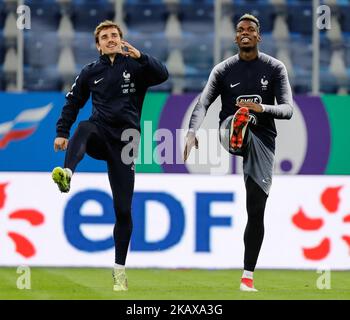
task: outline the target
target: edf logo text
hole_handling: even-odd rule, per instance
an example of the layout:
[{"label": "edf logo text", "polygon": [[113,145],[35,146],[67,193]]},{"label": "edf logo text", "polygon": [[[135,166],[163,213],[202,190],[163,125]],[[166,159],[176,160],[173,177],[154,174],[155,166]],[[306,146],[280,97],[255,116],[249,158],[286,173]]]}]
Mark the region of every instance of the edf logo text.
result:
[{"label": "edf logo text", "polygon": [[[130,251],[138,252],[157,251],[166,250],[179,243],[184,235],[186,223],[186,218],[185,211],[180,201],[171,194],[166,192],[135,192],[133,200],[133,232],[130,247]],[[74,195],[67,203],[64,214],[64,230],[67,238],[70,244],[81,251],[92,252],[107,250],[114,247],[114,243],[112,235],[112,225],[111,228],[111,236],[101,240],[97,240],[89,239],[81,230],[82,225],[103,225],[115,223],[115,215],[111,196],[106,192],[99,190],[85,190]],[[234,202],[234,193],[227,192],[225,193],[214,193],[196,192],[194,195],[195,204],[194,209],[194,231],[195,236],[194,249],[195,252],[210,252],[210,239],[211,229],[221,227],[232,227],[232,218],[227,216],[220,216],[216,213],[213,217],[211,210],[211,205],[215,203],[230,203]],[[146,222],[147,211],[146,206],[149,202],[154,202],[164,207],[169,216],[169,227],[166,234],[162,238],[155,241],[146,240],[146,229],[150,227]],[[87,201],[93,201],[98,202],[102,209],[102,213],[98,215],[83,215],[81,209]]]}]

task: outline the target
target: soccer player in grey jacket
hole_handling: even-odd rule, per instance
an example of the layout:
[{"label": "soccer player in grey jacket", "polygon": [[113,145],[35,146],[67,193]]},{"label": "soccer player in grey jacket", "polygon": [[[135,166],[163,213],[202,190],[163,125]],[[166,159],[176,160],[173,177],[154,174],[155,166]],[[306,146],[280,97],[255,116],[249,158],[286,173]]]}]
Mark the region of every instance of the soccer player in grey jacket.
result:
[{"label": "soccer player in grey jacket", "polygon": [[220,140],[225,149],[232,154],[243,157],[243,167],[246,192],[246,203],[248,219],[244,235],[245,252],[244,257],[244,269],[240,287],[241,291],[257,291],[253,284],[253,276],[264,235],[264,225],[263,221],[266,202],[271,185],[274,159],[276,130],[274,119],[291,119],[293,112],[293,99],[286,68],[282,62],[258,50],[258,44],[261,40],[260,31],[260,23],[256,17],[246,13],[239,20],[236,27],[236,35],[235,40],[239,48],[239,53],[216,65],[211,72],[207,83],[196,104],[190,120],[189,129],[186,138],[184,157],[186,161],[193,146],[199,147],[196,133],[203,121],[208,109],[218,96],[221,96],[222,106],[220,114]]}]

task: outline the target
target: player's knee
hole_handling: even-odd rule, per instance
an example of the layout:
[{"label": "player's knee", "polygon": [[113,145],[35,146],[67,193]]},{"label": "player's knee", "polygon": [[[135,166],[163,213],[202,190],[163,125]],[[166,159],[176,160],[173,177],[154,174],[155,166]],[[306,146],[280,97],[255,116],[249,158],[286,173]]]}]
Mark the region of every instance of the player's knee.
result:
[{"label": "player's knee", "polygon": [[248,218],[252,221],[256,221],[258,222],[263,221],[265,207],[262,205],[252,204],[248,204],[247,206]]},{"label": "player's knee", "polygon": [[125,223],[129,223],[130,222],[132,217],[131,214],[131,207],[127,206],[121,206],[119,205],[115,207],[117,218],[117,220],[121,222],[122,223],[127,222]]}]

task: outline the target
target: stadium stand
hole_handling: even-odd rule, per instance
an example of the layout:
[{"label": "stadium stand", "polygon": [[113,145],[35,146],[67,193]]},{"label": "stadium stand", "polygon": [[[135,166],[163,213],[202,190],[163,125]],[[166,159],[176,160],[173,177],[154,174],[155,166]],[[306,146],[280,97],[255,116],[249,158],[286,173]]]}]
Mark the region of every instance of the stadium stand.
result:
[{"label": "stadium stand", "polygon": [[75,30],[79,32],[93,32],[93,31],[98,23],[106,19],[113,20],[114,16],[114,6],[108,0],[94,1],[84,1],[80,0],[78,1],[73,1],[71,8],[71,17],[73,24]]},{"label": "stadium stand", "polygon": [[60,15],[60,8],[59,4],[52,0],[45,0],[41,1],[35,0],[25,0],[25,5],[29,6],[31,11],[31,30],[38,33],[43,32],[57,31]]},{"label": "stadium stand", "polygon": [[4,26],[6,15],[5,6],[3,2],[0,2],[0,30],[2,30]]},{"label": "stadium stand", "polygon": [[[128,41],[144,52],[154,55],[167,64],[171,75],[167,82],[151,90],[156,90],[177,92],[200,91],[205,84],[209,73],[214,63],[213,47],[215,38],[214,17],[214,0],[124,0],[122,14],[125,37]],[[31,30],[24,30],[24,52],[25,90],[39,90],[44,76],[49,76],[40,89],[45,90],[66,90],[82,66],[98,58],[92,32],[99,21],[106,19],[117,19],[116,0],[26,0],[25,4],[31,8]],[[259,50],[281,59],[287,67],[295,93],[309,93],[311,89],[312,61],[312,1],[299,0],[223,0],[220,41],[221,45],[221,60],[236,53],[237,49],[234,43],[234,27],[239,17],[249,11],[261,20],[262,43]],[[330,6],[332,11],[331,29],[321,32],[320,68],[322,92],[350,91],[350,2],[346,0],[326,0],[320,2]],[[0,0],[0,90],[9,90],[14,87],[16,71],[17,43],[16,14],[17,0]],[[32,76],[30,72],[39,72]]]},{"label": "stadium stand", "polygon": [[[25,33],[24,48],[24,64],[29,65],[33,67],[37,67],[44,68],[45,66],[49,67],[57,65],[59,52],[59,44],[57,32],[46,32],[42,34],[39,34],[33,30],[28,31],[30,32]],[[50,43],[50,45],[46,44]]]},{"label": "stadium stand", "polygon": [[60,91],[62,86],[61,79],[55,67],[36,68],[32,67],[24,67],[24,89],[30,91]]},{"label": "stadium stand", "polygon": [[126,1],[124,6],[124,10],[125,22],[127,26],[130,33],[139,34],[145,34],[150,33],[158,35],[164,33],[168,12],[165,4],[160,1]]}]

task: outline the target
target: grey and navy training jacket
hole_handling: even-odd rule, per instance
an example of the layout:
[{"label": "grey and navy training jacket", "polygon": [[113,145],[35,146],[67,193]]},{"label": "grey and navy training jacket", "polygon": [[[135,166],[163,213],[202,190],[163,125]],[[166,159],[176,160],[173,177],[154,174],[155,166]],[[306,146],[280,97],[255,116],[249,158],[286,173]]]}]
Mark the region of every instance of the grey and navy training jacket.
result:
[{"label": "grey and navy training jacket", "polygon": [[274,119],[290,119],[293,113],[293,102],[292,93],[286,69],[282,62],[266,54],[259,52],[256,59],[249,61],[242,60],[237,54],[216,65],[211,72],[207,83],[196,104],[190,120],[189,127],[191,131],[197,131],[202,123],[209,107],[220,94],[222,107],[219,116],[220,124],[228,117],[234,114],[238,109],[236,103],[240,101],[251,101],[262,105],[264,110],[261,114],[250,111],[250,119],[249,128],[273,153],[275,149],[275,138],[277,135]]},{"label": "grey and navy training jacket", "polygon": [[117,54],[112,65],[108,55],[101,55],[98,60],[87,65],[83,68],[72,87],[66,96],[66,101],[56,126],[57,137],[69,138],[70,130],[78,115],[79,109],[83,107],[91,95],[93,108],[90,120],[98,124],[110,133],[110,136],[116,139],[120,139],[121,133],[126,129],[136,129],[140,131],[140,122],[142,106],[147,88],[161,83],[167,80],[168,76],[167,68],[158,60],[146,54],[141,53],[141,57],[136,59]]}]

